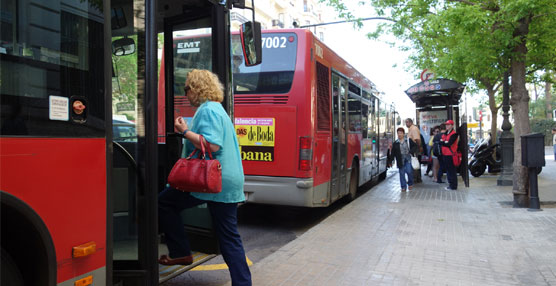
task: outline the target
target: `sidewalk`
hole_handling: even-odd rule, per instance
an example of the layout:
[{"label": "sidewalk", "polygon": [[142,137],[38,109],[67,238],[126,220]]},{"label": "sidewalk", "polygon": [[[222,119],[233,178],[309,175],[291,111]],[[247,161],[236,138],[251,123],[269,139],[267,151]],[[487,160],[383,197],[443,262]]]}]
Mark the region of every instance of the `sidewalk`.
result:
[{"label": "sidewalk", "polygon": [[[537,212],[511,208],[513,198],[512,187],[496,187],[497,175],[485,175],[478,178],[471,177],[470,188],[466,188],[460,180],[458,191],[444,191],[445,184],[435,184],[428,178],[407,193],[401,193],[397,172],[390,172],[388,178],[298,238],[256,264],[252,266],[253,285],[261,286],[282,285],[351,285],[355,286],[368,285],[556,285],[556,203],[541,204],[543,211]],[[539,191],[541,202],[556,201],[556,164],[551,149],[547,150],[546,165],[539,177]]]}]

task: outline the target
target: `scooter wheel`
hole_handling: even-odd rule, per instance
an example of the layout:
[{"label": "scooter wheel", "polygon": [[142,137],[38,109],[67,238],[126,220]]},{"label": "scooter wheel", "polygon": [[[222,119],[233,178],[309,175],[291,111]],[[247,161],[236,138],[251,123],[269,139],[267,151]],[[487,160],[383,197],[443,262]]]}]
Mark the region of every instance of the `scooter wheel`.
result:
[{"label": "scooter wheel", "polygon": [[486,168],[486,165],[475,165],[470,168],[470,172],[472,176],[477,177],[481,176],[485,172]]}]

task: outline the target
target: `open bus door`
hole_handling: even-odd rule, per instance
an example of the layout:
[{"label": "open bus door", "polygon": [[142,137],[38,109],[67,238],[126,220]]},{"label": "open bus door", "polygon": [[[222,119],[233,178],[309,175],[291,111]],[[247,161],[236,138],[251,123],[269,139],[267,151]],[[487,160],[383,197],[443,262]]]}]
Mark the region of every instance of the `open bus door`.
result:
[{"label": "open bus door", "polygon": [[[203,206],[184,212],[186,219],[185,226],[190,234],[189,238],[193,248],[210,254],[196,254],[194,265],[169,267],[159,265],[157,261],[160,254],[168,253],[158,232],[158,193],[164,188],[169,171],[180,155],[182,142],[173,132],[173,121],[176,116],[192,117],[195,110],[186,106],[183,88],[187,72],[194,68],[208,69],[217,74],[224,85],[224,107],[230,114],[232,110],[229,14],[232,1],[164,0],[156,1],[134,0],[113,0],[111,4],[112,63],[113,67],[112,88],[112,103],[107,105],[107,112],[113,108],[113,125],[112,156],[107,158],[108,167],[107,178],[109,183],[107,213],[107,285],[157,285],[215,256],[218,252],[216,239],[213,233],[208,209]],[[181,35],[190,38],[202,36],[208,39],[204,44],[196,40],[192,43],[179,45],[173,38]],[[158,42],[162,38],[164,43],[164,57],[158,66]],[[160,71],[161,85],[157,85],[158,71]],[[256,42],[254,52],[261,47]]]}]

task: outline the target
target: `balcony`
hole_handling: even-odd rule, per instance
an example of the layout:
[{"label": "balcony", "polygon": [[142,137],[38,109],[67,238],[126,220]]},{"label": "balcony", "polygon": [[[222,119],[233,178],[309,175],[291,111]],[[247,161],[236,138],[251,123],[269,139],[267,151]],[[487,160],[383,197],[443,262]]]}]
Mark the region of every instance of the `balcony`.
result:
[{"label": "balcony", "polygon": [[230,16],[230,20],[232,21],[236,21],[242,24],[249,21],[246,17],[236,12],[231,12]]}]

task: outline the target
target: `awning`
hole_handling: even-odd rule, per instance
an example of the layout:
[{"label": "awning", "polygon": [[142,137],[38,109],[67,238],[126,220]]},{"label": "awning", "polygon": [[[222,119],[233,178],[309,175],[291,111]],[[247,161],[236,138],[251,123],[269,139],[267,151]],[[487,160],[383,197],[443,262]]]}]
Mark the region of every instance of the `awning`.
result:
[{"label": "awning", "polygon": [[408,89],[405,92],[418,108],[425,107],[443,106],[450,105],[455,105],[459,104],[459,101],[465,88],[465,85],[455,81],[447,79],[434,79],[420,82],[412,86]]}]

